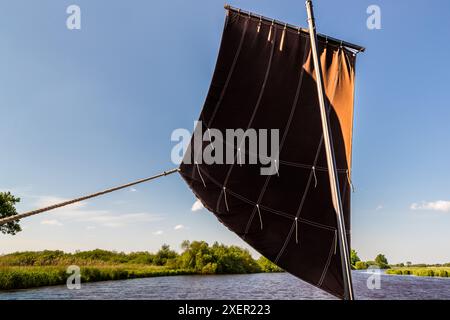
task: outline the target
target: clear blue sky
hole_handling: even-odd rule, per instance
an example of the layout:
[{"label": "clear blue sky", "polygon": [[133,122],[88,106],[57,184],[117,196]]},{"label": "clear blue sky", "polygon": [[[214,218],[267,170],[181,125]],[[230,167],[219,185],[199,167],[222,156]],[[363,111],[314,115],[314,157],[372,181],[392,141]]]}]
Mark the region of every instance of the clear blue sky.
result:
[{"label": "clear blue sky", "polygon": [[[10,190],[21,198],[20,211],[90,192],[172,168],[170,133],[177,128],[191,128],[201,109],[213,71],[224,21],[223,1],[213,0],[137,1],[43,0],[39,1],[5,0],[0,3],[0,105],[1,125],[0,190]],[[385,253],[391,262],[450,262],[450,153],[449,58],[450,3],[446,1],[418,1],[315,0],[318,31],[366,46],[368,51],[358,57],[354,150],[353,245],[365,260],[380,252]],[[84,205],[23,220],[24,231],[15,237],[1,235],[0,252],[20,250],[57,249],[70,250],[100,248],[128,251],[139,250],[155,250],[164,242],[176,248],[183,239],[216,241],[243,245],[242,241],[219,223],[206,210],[190,211],[195,198],[179,176],[174,175],[149,184],[90,201]],[[298,25],[306,26],[305,1],[229,0],[230,4]],[[80,5],[82,14],[82,30],[69,31],[66,27],[66,8],[71,4]],[[366,9],[372,3],[381,7],[382,30],[368,30]]]}]

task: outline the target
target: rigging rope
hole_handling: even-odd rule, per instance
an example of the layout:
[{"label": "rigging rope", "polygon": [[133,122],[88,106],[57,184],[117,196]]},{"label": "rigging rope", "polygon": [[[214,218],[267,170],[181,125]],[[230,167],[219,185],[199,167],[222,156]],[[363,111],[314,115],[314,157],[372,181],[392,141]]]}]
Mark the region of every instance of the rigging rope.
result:
[{"label": "rigging rope", "polygon": [[256,207],[259,215],[261,230],[263,230],[263,223],[261,214],[259,204],[256,204]]},{"label": "rigging rope", "polygon": [[224,200],[225,202],[227,212],[229,212],[229,208],[227,198],[226,191],[226,187],[223,187]]},{"label": "rigging rope", "polygon": [[146,178],[142,179],[129,183],[119,186],[108,189],[95,193],[74,199],[70,200],[43,208],[12,216],[0,219],[0,226],[5,224],[11,222],[34,215],[35,215],[52,210],[66,206],[75,203],[83,201],[119,190],[156,179],[160,177],[166,176],[181,170],[177,168]]}]

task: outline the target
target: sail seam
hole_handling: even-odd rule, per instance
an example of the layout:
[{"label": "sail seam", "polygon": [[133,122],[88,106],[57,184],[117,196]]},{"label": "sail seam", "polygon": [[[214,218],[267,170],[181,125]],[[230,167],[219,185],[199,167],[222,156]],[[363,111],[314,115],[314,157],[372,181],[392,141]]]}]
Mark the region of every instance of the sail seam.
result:
[{"label": "sail seam", "polygon": [[[219,136],[215,136],[215,140],[224,144],[225,146],[234,148],[239,156],[239,152],[245,159],[248,156],[253,156],[253,157],[268,161],[273,159],[262,154],[256,153],[237,147],[233,144],[226,141]],[[321,166],[317,166],[299,163],[283,160],[279,159],[277,162],[281,165],[281,164],[289,166],[301,168],[310,170],[314,167],[316,172],[319,171],[324,172],[328,172],[328,168]],[[348,168],[340,168],[342,169],[337,169],[338,173],[343,174],[348,174]],[[283,145],[281,140],[280,145],[280,152]],[[210,128],[206,127],[206,131],[210,131]],[[212,139],[210,135],[210,142],[212,142]],[[213,151],[215,146],[212,145]],[[267,176],[270,177],[272,176]]]},{"label": "sail seam", "polygon": [[[301,201],[299,207],[295,216],[298,219],[303,208],[304,203],[312,180],[312,172],[311,170]],[[294,221],[286,238],[283,245],[278,254],[275,261],[273,262],[277,263],[280,258],[281,257],[291,238],[295,225],[295,221]],[[314,162],[314,166],[317,163],[319,154],[323,144],[323,136],[322,134],[319,145],[317,149],[315,158]]]},{"label": "sail seam", "polygon": [[195,161],[195,165],[196,165],[199,176],[200,177],[203,184],[206,189],[206,184],[200,171],[199,166],[197,161]]},{"label": "sail seam", "polygon": [[[309,220],[304,218],[299,217],[298,220],[300,222],[312,226],[322,229],[335,232],[336,228]],[[295,220],[295,216],[291,214],[262,205],[259,205],[260,209],[270,212],[279,216],[281,216],[294,221]],[[227,189],[227,193],[242,201],[251,205],[256,206],[257,203],[235,192],[228,188]],[[208,173],[203,171],[203,175],[204,175],[214,184],[219,188],[222,188],[220,183],[209,175]]]},{"label": "sail seam", "polygon": [[319,287],[321,287],[323,283],[325,277],[327,273],[329,266],[330,265],[334,250],[335,247],[337,242],[337,232],[335,232],[331,245],[328,257],[320,279],[317,285]]},{"label": "sail seam", "polygon": [[[235,69],[236,64],[239,57],[247,30],[250,19],[247,19],[244,26],[241,36],[239,44],[234,57],[223,88],[220,95],[210,119],[208,122],[208,128],[210,127],[221,104],[224,97],[230,81]],[[201,147],[194,156],[194,162],[202,150],[201,151]],[[197,162],[197,168],[200,173],[200,167]],[[200,175],[201,180],[206,188],[205,183]],[[203,111],[200,117],[203,118]],[[211,140],[211,134],[210,137]]]},{"label": "sail seam", "polygon": [[[251,215],[247,223],[245,231],[243,236],[245,239],[245,237],[248,233],[255,214],[256,214],[256,210],[254,210],[258,208],[253,208]],[[259,197],[258,195],[258,198],[256,206],[260,207],[259,206],[263,196],[263,193],[260,193]],[[267,188],[267,186],[270,180],[270,176],[267,178],[266,179],[262,190]]]},{"label": "sail seam", "polygon": [[[294,115],[297,108],[298,103],[300,95],[301,88],[303,83],[304,71],[303,64],[305,63],[309,50],[305,46],[302,59],[301,70],[297,87],[296,94],[294,98],[294,101],[292,105],[290,114],[287,122],[286,129],[283,135],[282,139],[280,143],[279,150],[280,154],[283,147],[289,131],[292,121]],[[272,176],[268,176],[258,198],[258,204],[261,202],[266,190]],[[248,233],[255,215],[255,210],[253,209],[252,213],[248,221],[244,236]],[[281,161],[279,161],[279,162],[281,166]]]},{"label": "sail seam", "polygon": [[[237,147],[233,144],[226,141],[219,136],[215,136],[215,141],[223,143],[226,147],[230,147],[234,149],[234,151],[240,152],[246,159],[246,156],[252,156],[263,160],[270,161],[273,159],[262,154],[256,153],[250,151],[242,150],[242,148]],[[279,159],[278,161],[280,165],[283,164],[289,166],[307,169],[312,169],[313,165],[310,165],[283,160]],[[314,166],[316,171],[328,172],[328,168],[321,166]],[[348,170],[347,168],[337,168],[338,173],[343,173],[347,174]],[[210,132],[210,128],[206,127],[206,131],[209,131],[210,142],[212,142],[212,138]],[[280,151],[282,146],[282,144],[280,141]],[[213,151],[215,146],[212,145]]]},{"label": "sail seam", "polygon": [[[319,154],[323,144],[324,137],[322,132],[320,143],[317,150],[316,155],[312,169],[310,173],[306,188],[304,193],[296,215],[297,219],[299,217],[303,208],[304,202],[308,193],[313,174],[315,174],[315,168],[317,164]],[[284,252],[291,238],[293,232],[294,224],[293,224],[288,234],[283,246],[280,251],[275,261],[276,264]],[[335,87],[333,91],[333,96],[327,104],[327,111],[328,118],[331,111],[331,104],[334,100],[336,91],[337,83],[336,79],[338,78],[339,74],[339,69],[334,83]]]},{"label": "sail seam", "polygon": [[212,126],[211,125],[222,102],[224,97],[230,81],[235,69],[242,47],[244,40],[248,28],[249,20],[251,19],[247,19],[243,30],[241,36],[239,44],[237,49],[229,72],[223,88],[221,92],[221,94],[209,121],[208,122],[208,128]]},{"label": "sail seam", "polygon": [[[239,153],[246,158],[248,156],[252,156],[263,160],[270,161],[273,159],[264,155],[253,152],[237,147],[232,143],[230,143],[223,139],[219,136],[215,136],[213,140],[223,143],[227,147],[232,147],[239,157]],[[278,162],[281,166],[281,164],[293,167],[311,170],[314,167],[316,171],[328,172],[328,168],[321,166],[317,166],[306,164],[288,161],[279,159]],[[345,168],[340,168],[342,169],[337,169],[338,173],[344,174],[343,173],[347,174],[349,170]],[[209,141],[212,142],[211,133],[209,133]],[[283,145],[282,140],[280,143],[280,152]],[[206,131],[210,131],[210,128],[206,127]],[[213,151],[215,146],[212,145]]]},{"label": "sail seam", "polygon": [[[269,42],[273,45],[272,46],[268,62],[263,83],[262,84],[260,91],[254,110],[247,126],[247,130],[249,129],[259,108],[265,89],[270,72],[272,64],[273,56],[274,55],[276,38],[277,33],[277,29],[275,28],[273,39],[274,40]],[[234,168],[234,164],[236,161],[236,155],[235,157],[235,161],[231,164],[224,181],[223,186],[226,187],[233,168]],[[221,192],[218,198],[217,205],[216,203],[216,208],[219,208],[223,193],[224,192]]]}]

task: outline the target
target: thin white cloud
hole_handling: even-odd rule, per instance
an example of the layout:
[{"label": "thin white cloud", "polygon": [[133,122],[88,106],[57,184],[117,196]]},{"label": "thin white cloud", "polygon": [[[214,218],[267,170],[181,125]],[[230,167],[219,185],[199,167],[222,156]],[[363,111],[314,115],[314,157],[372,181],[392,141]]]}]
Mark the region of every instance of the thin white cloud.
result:
[{"label": "thin white cloud", "polygon": [[112,202],[112,204],[117,205],[123,205],[128,203],[128,201],[122,200],[116,200]]},{"label": "thin white cloud", "polygon": [[[46,207],[49,206],[61,203],[70,200],[64,198],[53,196],[38,196],[36,201],[35,204],[38,208]],[[80,208],[85,207],[87,203],[85,202],[79,202],[77,203],[71,204],[65,207],[64,206],[64,210],[71,209],[76,209]]]},{"label": "thin white cloud", "polygon": [[63,224],[57,220],[56,219],[53,219],[49,220],[45,220],[41,221],[42,226],[43,225],[58,226],[63,226]]},{"label": "thin white cloud", "polygon": [[422,210],[433,211],[450,212],[450,201],[446,201],[440,200],[439,201],[431,202],[422,201],[421,203],[413,203],[410,207],[411,210]]},{"label": "thin white cloud", "polygon": [[[144,212],[138,213],[129,213],[117,214],[107,210],[92,210],[86,209],[86,202],[82,203],[78,203],[48,212],[55,214],[60,220],[67,221],[85,223],[89,223],[89,226],[95,226],[95,224],[108,227],[119,227],[130,224],[154,222],[163,220],[162,215]],[[38,198],[37,196],[36,207],[40,208],[66,201],[67,199],[51,196],[43,196]]]},{"label": "thin white cloud", "polygon": [[128,190],[131,192],[137,192],[137,189],[132,187]]},{"label": "thin white cloud", "polygon": [[91,211],[95,213],[91,216],[84,216],[80,218],[76,219],[76,221],[87,222],[94,222],[110,226],[117,226],[131,223],[148,222],[161,221],[161,216],[148,213],[141,213],[119,214],[121,215],[112,214],[107,211]]},{"label": "thin white cloud", "polygon": [[384,206],[380,204],[380,205],[377,206],[375,210],[378,211],[382,210],[383,208],[384,210]]},{"label": "thin white cloud", "polygon": [[198,211],[202,210],[204,207],[200,200],[197,199],[194,203],[191,208],[191,211],[195,212]]},{"label": "thin white cloud", "polygon": [[179,224],[175,226],[174,229],[175,230],[179,230],[186,229],[186,227],[184,225],[180,224]]},{"label": "thin white cloud", "polygon": [[158,230],[158,231],[152,233],[155,235],[162,235],[164,232],[162,230]]}]

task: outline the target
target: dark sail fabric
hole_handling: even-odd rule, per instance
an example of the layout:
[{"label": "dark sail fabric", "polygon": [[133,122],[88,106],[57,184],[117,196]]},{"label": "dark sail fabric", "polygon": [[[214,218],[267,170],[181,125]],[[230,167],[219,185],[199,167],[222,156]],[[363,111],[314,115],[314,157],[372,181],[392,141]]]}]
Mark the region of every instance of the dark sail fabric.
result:
[{"label": "dark sail fabric", "polygon": [[[200,118],[203,124],[202,133],[213,127],[222,131],[229,129],[279,129],[280,149],[276,175],[260,175],[261,164],[209,164],[184,161],[180,167],[180,173],[197,197],[209,211],[215,214],[218,220],[238,235],[263,255],[291,274],[338,297],[343,298],[344,288],[339,248],[337,241],[337,223],[331,197],[313,63],[308,34],[303,31],[269,23],[248,15],[233,11],[228,11],[220,50],[211,85]],[[350,49],[319,41],[319,52],[322,65],[340,185],[348,240],[350,246],[350,200],[354,77],[355,55]],[[195,159],[193,139],[189,150],[184,157]],[[209,143],[203,141],[203,148]]]}]

